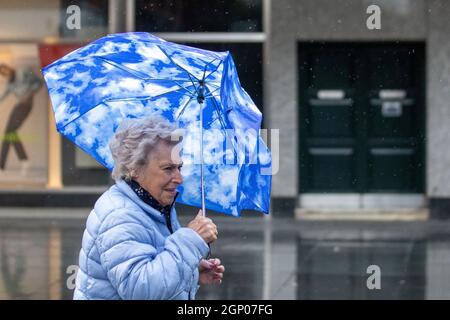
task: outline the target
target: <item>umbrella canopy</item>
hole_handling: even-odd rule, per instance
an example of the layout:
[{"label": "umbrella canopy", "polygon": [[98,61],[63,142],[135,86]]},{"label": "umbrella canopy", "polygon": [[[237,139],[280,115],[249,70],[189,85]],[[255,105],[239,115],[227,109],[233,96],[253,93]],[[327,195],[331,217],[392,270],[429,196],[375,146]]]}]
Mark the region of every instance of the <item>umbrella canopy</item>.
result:
[{"label": "umbrella canopy", "polygon": [[259,135],[261,113],[240,84],[233,60],[229,52],[215,52],[172,43],[146,33],[126,33],[109,35],[91,43],[63,57],[43,69],[54,111],[57,130],[111,171],[114,164],[109,148],[109,141],[117,128],[124,119],[146,117],[157,113],[185,130],[182,152],[184,182],[180,187],[177,202],[201,207],[201,179],[204,174],[204,199],[206,208],[238,216],[243,209],[254,210],[268,213],[271,187],[271,154]]}]

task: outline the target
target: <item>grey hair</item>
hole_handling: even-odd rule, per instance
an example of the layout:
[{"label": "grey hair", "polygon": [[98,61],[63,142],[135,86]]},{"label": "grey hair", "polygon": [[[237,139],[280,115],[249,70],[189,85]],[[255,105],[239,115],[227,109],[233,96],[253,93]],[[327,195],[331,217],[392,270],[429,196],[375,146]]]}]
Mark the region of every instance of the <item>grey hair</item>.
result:
[{"label": "grey hair", "polygon": [[182,139],[181,130],[176,125],[169,122],[161,116],[157,115],[146,118],[126,119],[119,126],[115,134],[111,139],[109,145],[114,162],[114,166],[111,177],[115,180],[131,180],[134,174],[144,168],[148,163],[151,151],[161,142],[165,142],[171,145],[177,145]]}]

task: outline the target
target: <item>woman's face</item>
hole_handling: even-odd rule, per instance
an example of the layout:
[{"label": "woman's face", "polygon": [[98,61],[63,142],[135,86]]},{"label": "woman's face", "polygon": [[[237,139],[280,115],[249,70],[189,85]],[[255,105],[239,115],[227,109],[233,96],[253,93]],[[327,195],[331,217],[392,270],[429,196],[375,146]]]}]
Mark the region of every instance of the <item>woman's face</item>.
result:
[{"label": "woman's face", "polygon": [[[161,141],[151,152],[148,165],[141,170],[135,180],[161,204],[165,206],[171,204],[174,200],[177,191],[176,189],[183,181],[181,173],[182,162],[177,147]],[[174,154],[172,160],[172,149]]]}]

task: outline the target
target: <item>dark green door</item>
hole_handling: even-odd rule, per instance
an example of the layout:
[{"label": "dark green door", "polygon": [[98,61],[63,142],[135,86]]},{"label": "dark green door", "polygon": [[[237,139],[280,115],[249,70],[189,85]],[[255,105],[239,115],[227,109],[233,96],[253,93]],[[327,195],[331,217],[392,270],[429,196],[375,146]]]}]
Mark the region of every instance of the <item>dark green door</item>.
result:
[{"label": "dark green door", "polygon": [[359,193],[380,192],[422,192],[424,187],[423,177],[424,159],[423,145],[424,137],[424,45],[415,43],[399,44],[382,43],[378,44],[320,43],[322,44],[299,44],[299,53],[300,177],[300,192],[355,192]]}]

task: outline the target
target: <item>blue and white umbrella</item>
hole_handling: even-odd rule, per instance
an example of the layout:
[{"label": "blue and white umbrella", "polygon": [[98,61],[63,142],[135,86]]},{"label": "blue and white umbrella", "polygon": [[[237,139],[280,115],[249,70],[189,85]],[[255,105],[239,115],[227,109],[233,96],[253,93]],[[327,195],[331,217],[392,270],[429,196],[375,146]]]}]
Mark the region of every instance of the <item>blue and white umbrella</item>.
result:
[{"label": "blue and white umbrella", "polygon": [[253,210],[269,213],[271,185],[271,153],[259,135],[261,114],[250,97],[241,86],[233,60],[229,52],[215,52],[172,43],[146,33],[137,32],[110,35],[99,39],[63,57],[43,69],[54,111],[58,131],[110,170],[114,164],[109,148],[109,141],[120,123],[126,118],[139,118],[159,114],[186,130],[181,154],[185,163],[182,173],[184,181],[179,190],[177,202],[239,216],[242,209]]}]

